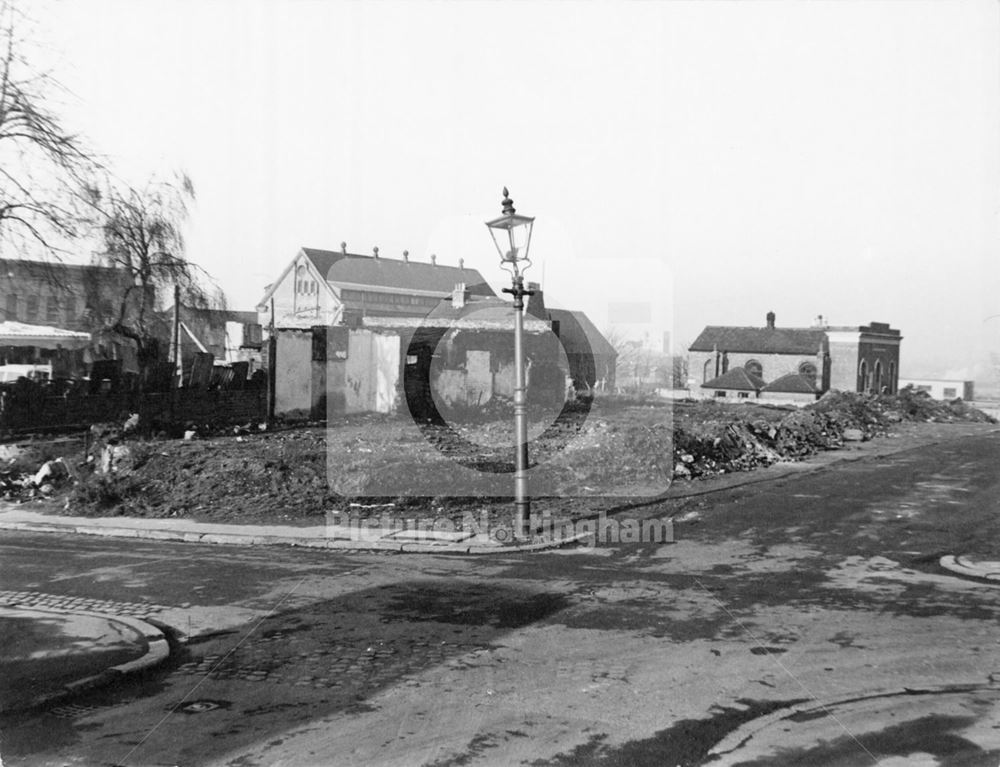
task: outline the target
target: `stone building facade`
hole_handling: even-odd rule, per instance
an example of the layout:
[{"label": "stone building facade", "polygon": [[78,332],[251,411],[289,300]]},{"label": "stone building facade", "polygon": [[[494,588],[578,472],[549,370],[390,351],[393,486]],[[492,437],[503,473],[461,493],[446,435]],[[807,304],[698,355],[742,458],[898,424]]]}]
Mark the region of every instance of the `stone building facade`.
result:
[{"label": "stone building facade", "polygon": [[[886,323],[873,322],[863,326],[828,326],[821,323],[809,328],[784,328],[777,326],[774,312],[768,312],[765,327],[707,326],[689,348],[689,372],[702,396],[713,397],[726,389],[709,385],[733,369],[741,368],[766,383],[788,376],[799,376],[818,396],[831,389],[843,391],[895,393],[898,389],[898,377],[901,334]],[[798,394],[807,393],[804,386],[798,385]]]}]

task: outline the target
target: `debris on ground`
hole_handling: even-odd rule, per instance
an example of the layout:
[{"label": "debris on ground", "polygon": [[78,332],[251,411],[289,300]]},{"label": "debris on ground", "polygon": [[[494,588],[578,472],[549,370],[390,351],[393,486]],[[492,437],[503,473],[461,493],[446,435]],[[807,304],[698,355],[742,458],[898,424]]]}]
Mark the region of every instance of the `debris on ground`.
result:
[{"label": "debris on ground", "polygon": [[[510,497],[455,498],[418,490],[437,481],[419,449],[434,440],[437,457],[474,446],[480,464],[502,470],[512,459],[509,419],[430,429],[414,435],[413,422],[403,416],[369,415],[350,416],[335,423],[270,428],[254,423],[214,431],[189,423],[190,438],[172,439],[143,435],[134,416],[122,423],[97,424],[53,453],[51,441],[37,446],[3,445],[0,454],[0,499],[22,501],[49,498],[71,515],[124,515],[185,518],[219,522],[321,524],[330,512],[338,509],[361,515],[429,513],[457,518],[470,510],[509,515]],[[567,513],[581,514],[579,498],[596,499],[627,476],[635,485],[663,489],[672,481],[687,481],[804,459],[816,453],[884,435],[901,422],[996,422],[962,401],[942,402],[910,389],[893,396],[831,392],[807,407],[722,403],[714,401],[613,404],[566,420],[562,428],[572,430],[570,446],[554,454],[548,463],[564,473],[548,495],[561,499]],[[414,493],[383,497],[374,468],[395,471],[413,479]],[[557,445],[563,435],[550,430],[533,441],[532,457],[544,456],[548,440]],[[341,472],[358,485],[355,496],[331,484],[331,472]],[[500,473],[505,493],[509,473]]]}]

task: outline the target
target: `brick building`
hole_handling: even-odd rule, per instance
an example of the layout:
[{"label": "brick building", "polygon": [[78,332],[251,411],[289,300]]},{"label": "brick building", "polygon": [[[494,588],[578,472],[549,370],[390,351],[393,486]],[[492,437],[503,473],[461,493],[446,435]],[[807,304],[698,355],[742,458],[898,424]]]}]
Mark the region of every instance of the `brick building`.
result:
[{"label": "brick building", "polygon": [[[75,350],[70,356],[62,355],[63,375],[82,374],[93,361],[104,359],[122,360],[126,370],[137,370],[133,342],[107,330],[120,309],[123,296],[131,289],[138,298],[130,275],[124,270],[103,266],[11,259],[0,259],[0,321],[17,322],[91,334],[92,341],[87,348]],[[22,349],[21,354],[33,354],[32,350]]]},{"label": "brick building", "polygon": [[[820,321],[811,328],[783,328],[777,326],[774,312],[768,312],[765,327],[707,326],[689,348],[689,369],[703,397],[726,397],[755,398],[761,394],[796,395],[790,399],[808,401],[831,389],[846,391],[895,393],[898,389],[898,377],[901,334],[886,323],[873,322],[863,326],[826,326]],[[730,370],[741,369],[750,374],[750,378],[727,376]],[[751,393],[746,380],[759,380],[765,384]],[[739,382],[739,388],[729,387],[734,382]]]}]

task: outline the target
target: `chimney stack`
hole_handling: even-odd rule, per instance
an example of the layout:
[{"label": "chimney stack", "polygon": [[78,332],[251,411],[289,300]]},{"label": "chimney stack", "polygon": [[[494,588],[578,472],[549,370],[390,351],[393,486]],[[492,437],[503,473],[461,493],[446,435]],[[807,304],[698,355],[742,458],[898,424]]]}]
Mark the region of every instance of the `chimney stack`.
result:
[{"label": "chimney stack", "polygon": [[403,254],[403,258],[404,262],[408,263],[409,261],[409,254],[408,250],[404,250],[402,256]]},{"label": "chimney stack", "polygon": [[378,246],[374,246],[376,247],[373,247],[373,255],[376,260],[379,258],[379,250]]},{"label": "chimney stack", "polygon": [[430,260],[432,265],[436,265],[436,257],[435,253],[430,255]]},{"label": "chimney stack", "polygon": [[452,297],[452,305],[454,309],[460,309],[464,307],[467,299],[466,283],[456,283],[453,290]]},{"label": "chimney stack", "polygon": [[459,267],[460,269],[464,269],[464,258],[460,258],[459,261]]},{"label": "chimney stack", "polygon": [[769,311],[766,316],[767,328],[771,329],[775,329],[775,319],[776,319],[774,311]]}]

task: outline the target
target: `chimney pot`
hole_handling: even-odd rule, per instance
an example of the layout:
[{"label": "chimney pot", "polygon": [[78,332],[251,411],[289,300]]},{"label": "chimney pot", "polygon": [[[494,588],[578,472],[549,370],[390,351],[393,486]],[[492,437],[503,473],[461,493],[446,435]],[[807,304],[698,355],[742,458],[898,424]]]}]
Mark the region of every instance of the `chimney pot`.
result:
[{"label": "chimney pot", "polygon": [[402,256],[403,254],[403,260],[408,263],[409,259],[409,254],[408,250],[404,250]]},{"label": "chimney pot", "polygon": [[345,242],[341,242],[340,246],[341,248],[341,252],[344,254],[348,253],[347,252],[347,243]]},{"label": "chimney pot", "polygon": [[459,267],[460,269],[464,269],[464,258],[460,258],[459,261]]},{"label": "chimney pot", "polygon": [[379,250],[378,246],[374,246],[376,247],[373,247],[373,255],[375,259],[379,259]]},{"label": "chimney pot", "polygon": [[436,257],[435,253],[430,255],[430,260],[432,265],[436,265]]}]

